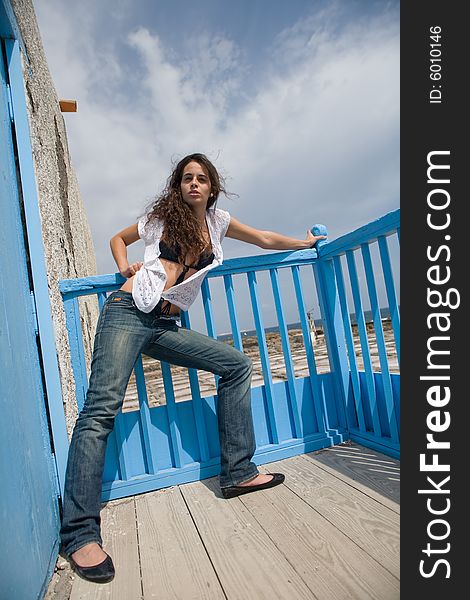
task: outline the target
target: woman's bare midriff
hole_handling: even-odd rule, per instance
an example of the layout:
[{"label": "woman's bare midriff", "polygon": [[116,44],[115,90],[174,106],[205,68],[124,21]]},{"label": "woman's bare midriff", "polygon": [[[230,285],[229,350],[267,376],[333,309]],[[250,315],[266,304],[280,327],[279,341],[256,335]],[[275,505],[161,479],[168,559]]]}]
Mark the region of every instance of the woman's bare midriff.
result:
[{"label": "woman's bare midriff", "polygon": [[[165,259],[160,259],[167,275],[167,281],[164,290],[165,290],[173,286],[183,269],[181,265],[172,261],[169,261]],[[132,293],[133,281],[135,276],[131,276],[121,287],[120,290]],[[180,308],[170,304],[170,308],[169,315],[180,315]],[[185,275],[184,280],[186,279],[197,271],[191,267]]]}]

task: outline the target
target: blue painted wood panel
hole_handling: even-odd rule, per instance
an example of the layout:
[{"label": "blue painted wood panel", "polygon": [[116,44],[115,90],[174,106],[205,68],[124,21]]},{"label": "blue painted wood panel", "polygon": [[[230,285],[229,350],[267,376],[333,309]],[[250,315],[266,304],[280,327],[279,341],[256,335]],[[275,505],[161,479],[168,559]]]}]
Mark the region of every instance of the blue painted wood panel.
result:
[{"label": "blue painted wood panel", "polygon": [[[371,426],[365,432],[353,427],[350,430],[351,439],[395,458],[400,458],[400,444],[392,437],[387,412],[386,399],[384,393],[382,373],[375,371],[373,375],[375,380],[378,416],[381,426],[381,431],[380,436],[376,434]],[[399,374],[391,374],[391,380],[394,406],[399,420],[400,410],[400,378]],[[365,372],[360,371],[360,384],[363,389],[367,386]]]},{"label": "blue painted wood panel", "polygon": [[[59,546],[58,534],[59,526],[58,490],[51,450],[41,370],[36,336],[37,324],[33,315],[30,277],[26,260],[28,249],[25,242],[22,218],[22,206],[17,181],[13,135],[8,107],[7,70],[0,55],[0,212],[2,216],[0,223],[1,246],[0,267],[0,362],[3,371],[0,380],[0,479],[3,485],[0,509],[1,518],[0,553],[0,596],[5,599],[28,600],[41,596],[52,572]],[[8,51],[13,47],[10,41]]]},{"label": "blue painted wood panel", "polygon": [[[220,467],[220,450],[218,440],[216,408],[216,397],[211,396],[201,398],[204,418],[204,425],[209,437],[209,455],[206,460],[201,460],[191,400],[176,402],[173,407],[178,430],[179,457],[176,461],[171,439],[167,404],[149,408],[151,424],[151,443],[156,449],[156,472],[150,472],[145,459],[145,451],[141,433],[139,411],[124,412],[120,415],[127,453],[126,473],[124,478],[117,459],[119,444],[115,430],[109,436],[103,481],[103,501],[198,479],[202,473],[207,477],[217,475]],[[273,444],[269,433],[264,387],[252,388],[252,406],[257,448],[254,459],[257,464],[263,464],[308,451],[325,447],[344,440],[343,435],[326,436],[324,432],[318,432],[315,424],[311,387],[308,378],[296,378],[295,385],[305,435],[300,438],[296,437],[294,423],[288,398],[288,388],[285,382],[274,384],[279,417],[278,425],[281,436],[278,443]],[[333,426],[338,425],[333,392],[332,373],[318,376],[323,400]]]}]

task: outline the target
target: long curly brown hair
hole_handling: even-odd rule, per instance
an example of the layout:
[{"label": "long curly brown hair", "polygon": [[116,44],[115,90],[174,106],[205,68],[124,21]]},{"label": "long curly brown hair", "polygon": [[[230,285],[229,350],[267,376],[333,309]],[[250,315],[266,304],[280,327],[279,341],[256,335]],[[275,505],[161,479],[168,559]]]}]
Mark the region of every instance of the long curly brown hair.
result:
[{"label": "long curly brown hair", "polygon": [[195,153],[184,157],[177,164],[167,181],[166,187],[153,204],[147,214],[148,222],[159,218],[164,224],[164,230],[162,234],[162,240],[177,251],[179,260],[184,263],[187,254],[197,257],[202,253],[207,245],[203,235],[203,231],[189,205],[183,200],[181,192],[181,184],[184,168],[192,161],[196,162],[207,171],[211,185],[211,195],[207,204],[207,209],[215,205],[221,192],[227,195],[224,185],[224,181],[215,167],[205,155],[200,153]]}]

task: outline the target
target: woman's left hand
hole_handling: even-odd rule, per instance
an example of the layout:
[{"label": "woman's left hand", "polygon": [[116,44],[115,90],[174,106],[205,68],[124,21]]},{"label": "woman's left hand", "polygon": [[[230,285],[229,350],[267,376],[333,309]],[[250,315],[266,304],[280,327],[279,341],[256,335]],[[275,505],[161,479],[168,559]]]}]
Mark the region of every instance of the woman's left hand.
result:
[{"label": "woman's left hand", "polygon": [[325,235],[314,236],[310,230],[307,230],[307,235],[306,239],[309,243],[309,248],[313,248],[316,243],[320,240],[325,239],[328,237]]},{"label": "woman's left hand", "polygon": [[130,278],[135,275],[136,272],[140,270],[144,263],[140,262],[135,262],[130,265],[125,269],[120,271],[121,275],[126,278]]}]

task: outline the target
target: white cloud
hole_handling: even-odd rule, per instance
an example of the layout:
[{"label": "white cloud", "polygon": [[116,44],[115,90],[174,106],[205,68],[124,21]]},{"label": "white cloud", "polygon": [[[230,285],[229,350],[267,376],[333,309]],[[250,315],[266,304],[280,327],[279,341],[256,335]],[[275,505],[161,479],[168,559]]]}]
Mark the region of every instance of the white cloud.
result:
[{"label": "white cloud", "polygon": [[[236,200],[219,199],[219,203],[243,221],[263,229],[270,229],[304,238],[306,229],[315,222],[324,222],[335,237],[398,206],[399,46],[397,18],[384,17],[343,26],[339,31],[333,26],[339,9],[306,19],[281,33],[272,48],[272,62],[255,73],[243,49],[219,33],[204,32],[191,38],[192,57],[184,59],[162,43],[161,37],[143,27],[127,32],[127,39],[114,39],[112,30],[106,32],[106,42],[96,34],[90,10],[75,10],[65,3],[39,1],[41,27],[53,76],[61,96],[78,99],[78,114],[66,116],[70,147],[93,231],[100,273],[115,271],[107,240],[118,230],[130,224],[165,183],[173,158],[198,150],[207,153],[228,178],[228,189],[240,195]],[[226,255],[256,253],[254,248],[227,240]],[[127,48],[133,71],[122,61]]]}]

